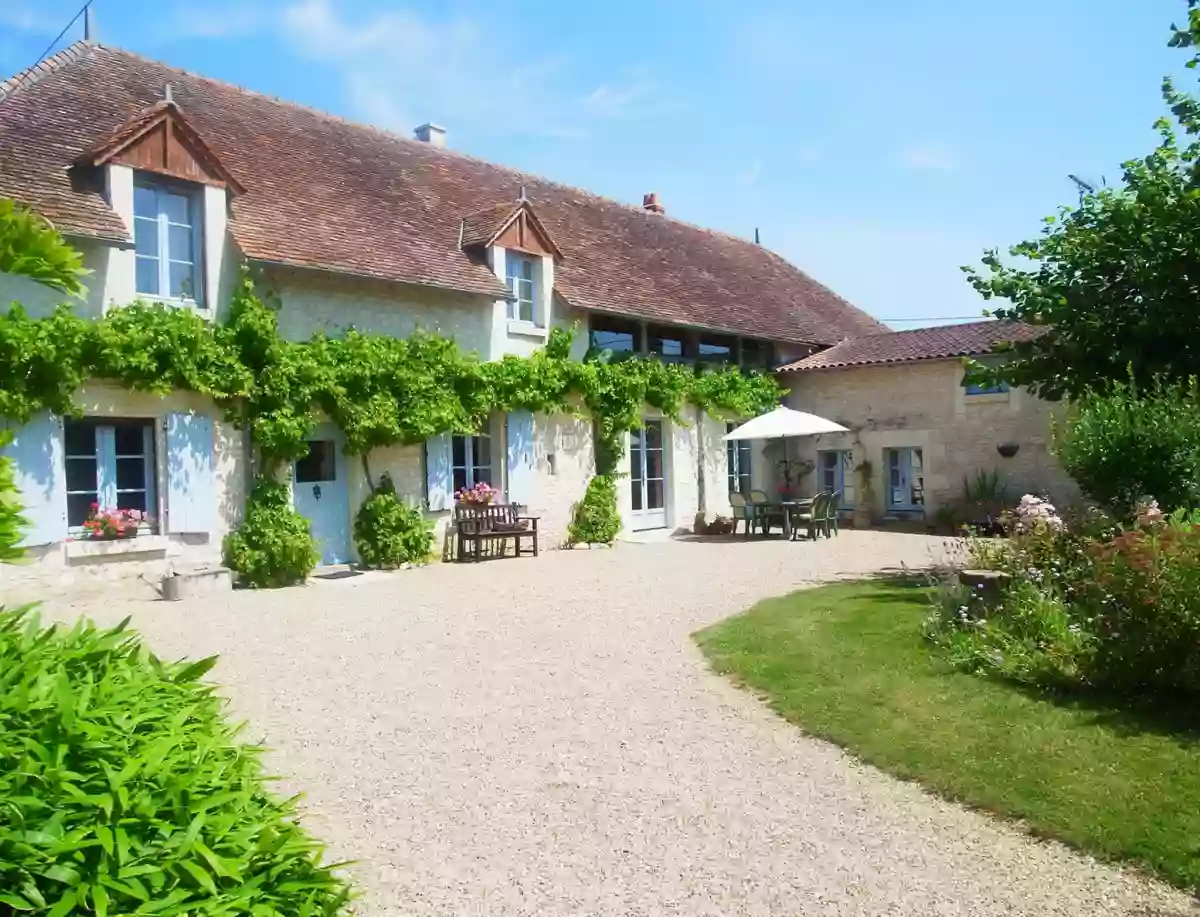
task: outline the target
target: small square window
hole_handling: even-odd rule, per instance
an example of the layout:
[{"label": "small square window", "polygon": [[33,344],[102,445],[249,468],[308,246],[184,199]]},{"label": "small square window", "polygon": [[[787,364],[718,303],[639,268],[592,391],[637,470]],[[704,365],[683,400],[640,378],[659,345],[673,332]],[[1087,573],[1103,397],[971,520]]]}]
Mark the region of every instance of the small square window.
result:
[{"label": "small square window", "polygon": [[333,440],[308,441],[309,453],[295,462],[295,483],[306,483],[329,482],[336,480],[336,446]]}]

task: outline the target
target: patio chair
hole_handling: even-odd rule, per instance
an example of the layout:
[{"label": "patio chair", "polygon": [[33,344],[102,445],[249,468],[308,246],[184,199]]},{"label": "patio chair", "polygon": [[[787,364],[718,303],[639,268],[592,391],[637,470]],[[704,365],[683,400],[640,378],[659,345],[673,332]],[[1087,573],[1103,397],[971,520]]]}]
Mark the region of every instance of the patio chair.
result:
[{"label": "patio chair", "polygon": [[753,511],[753,519],[759,523],[761,531],[764,536],[769,535],[771,524],[777,519],[782,529],[784,525],[783,510],[777,507],[773,507],[770,499],[764,490],[751,490],[749,494],[749,504]]},{"label": "patio chair", "polygon": [[830,537],[834,534],[840,535],[840,506],[843,495],[841,491],[834,491],[829,497],[826,506],[824,531],[825,537]]},{"label": "patio chair", "polygon": [[745,525],[744,537],[748,538],[754,517],[753,508],[747,505],[746,497],[739,492],[729,493],[729,499],[733,524],[733,534],[737,534],[737,525],[740,519]]},{"label": "patio chair", "polygon": [[826,509],[829,499],[829,495],[821,491],[812,498],[812,504],[809,512],[793,515],[792,539],[797,537],[801,525],[805,526],[808,538],[814,541],[820,532],[824,530]]}]

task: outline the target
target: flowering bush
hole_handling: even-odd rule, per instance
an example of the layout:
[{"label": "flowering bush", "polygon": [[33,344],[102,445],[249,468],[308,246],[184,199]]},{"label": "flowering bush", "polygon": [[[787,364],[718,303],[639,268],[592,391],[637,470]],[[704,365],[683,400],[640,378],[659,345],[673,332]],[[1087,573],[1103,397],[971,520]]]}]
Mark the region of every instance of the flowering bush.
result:
[{"label": "flowering bush", "polygon": [[461,503],[482,505],[491,504],[500,492],[485,482],[478,482],[472,488],[464,487],[455,492],[455,501]]},{"label": "flowering bush", "polygon": [[1181,513],[1165,516],[1151,498],[1139,502],[1135,525],[1123,529],[1101,514],[1091,513],[1067,525],[1046,502],[1027,497],[1009,519],[1009,540],[968,539],[968,565],[1007,572],[1012,580],[991,609],[953,580],[936,589],[936,609],[926,623],[926,634],[945,651],[952,664],[970,671],[990,671],[1028,683],[1083,686],[1168,697],[1182,693],[1200,695],[1200,519]]},{"label": "flowering bush", "polygon": [[110,539],[136,536],[140,526],[151,524],[151,517],[142,511],[133,509],[119,509],[101,508],[98,503],[92,503],[88,516],[82,524],[86,533],[85,537],[93,539]]}]

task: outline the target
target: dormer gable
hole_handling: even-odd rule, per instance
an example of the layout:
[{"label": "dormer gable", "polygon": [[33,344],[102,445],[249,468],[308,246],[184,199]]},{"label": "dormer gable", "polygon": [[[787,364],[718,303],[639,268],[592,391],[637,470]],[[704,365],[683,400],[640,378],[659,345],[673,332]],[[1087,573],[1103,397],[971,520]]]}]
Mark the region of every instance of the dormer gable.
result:
[{"label": "dormer gable", "polygon": [[97,167],[112,164],[125,165],[141,171],[158,174],[181,180],[225,188],[234,194],[245,193],[243,187],[186,119],[175,101],[163,100],[140,112],[122,125],[107,138],[80,157],[81,164]]},{"label": "dormer gable", "polygon": [[492,246],[499,246],[537,256],[548,257],[561,260],[562,254],[536,213],[530,201],[523,197],[519,200],[501,203],[463,218],[460,231],[460,246],[464,249],[477,248],[486,249]]}]

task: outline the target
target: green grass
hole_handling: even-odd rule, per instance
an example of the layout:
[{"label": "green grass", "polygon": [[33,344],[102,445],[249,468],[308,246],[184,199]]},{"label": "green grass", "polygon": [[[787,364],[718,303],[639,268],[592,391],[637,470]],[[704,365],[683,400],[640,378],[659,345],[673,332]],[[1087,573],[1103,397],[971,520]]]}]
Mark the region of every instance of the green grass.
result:
[{"label": "green grass", "polygon": [[829,586],[763,602],[749,611],[697,633],[696,639],[716,670],[761,693],[773,709],[809,733],[829,739],[869,763],[956,801],[1017,819],[1032,833],[1062,840],[1101,858],[1134,863],[1184,889],[1200,887],[1200,737],[1195,725],[1078,700],[1051,700],[998,680],[952,672],[921,638],[920,623],[928,608],[926,591],[917,585],[874,581]]}]

